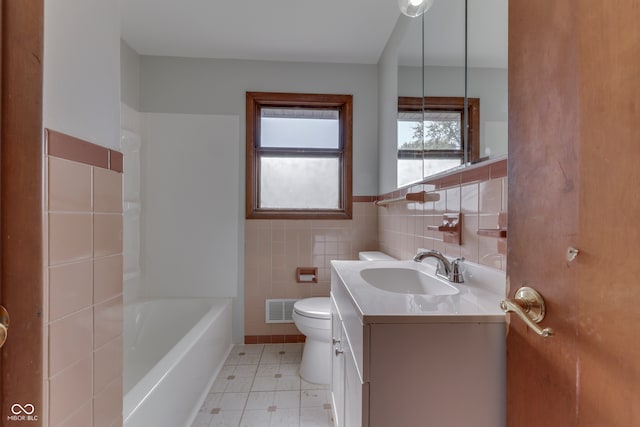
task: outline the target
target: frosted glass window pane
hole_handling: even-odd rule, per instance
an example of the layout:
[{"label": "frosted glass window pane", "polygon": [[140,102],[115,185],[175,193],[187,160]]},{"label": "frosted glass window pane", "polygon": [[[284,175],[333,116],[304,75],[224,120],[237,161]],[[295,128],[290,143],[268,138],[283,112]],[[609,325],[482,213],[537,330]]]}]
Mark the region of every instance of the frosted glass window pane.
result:
[{"label": "frosted glass window pane", "polygon": [[266,209],[339,209],[339,158],[267,157],[262,157],[260,167],[260,196],[259,207]]},{"label": "frosted glass window pane", "polygon": [[263,108],[261,112],[260,131],[260,147],[298,148],[324,148],[335,149],[339,148],[339,118],[337,110],[276,109]]}]

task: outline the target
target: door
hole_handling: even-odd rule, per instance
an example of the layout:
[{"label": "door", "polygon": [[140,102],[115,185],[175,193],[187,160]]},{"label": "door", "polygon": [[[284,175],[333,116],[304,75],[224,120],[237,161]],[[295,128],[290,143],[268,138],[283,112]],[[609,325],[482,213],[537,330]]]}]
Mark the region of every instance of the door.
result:
[{"label": "door", "polygon": [[[590,0],[535,1],[513,0],[509,1],[509,185],[508,296],[512,298],[520,286],[531,286],[543,294],[548,312],[541,325],[552,328],[556,334],[546,339],[537,335],[511,313],[507,337],[507,422],[509,427],[550,426],[637,426],[640,416],[640,342],[636,338],[640,317],[640,261],[636,260],[640,250],[640,194],[635,186],[640,182],[640,132],[637,126],[640,114],[640,80],[638,76],[640,49],[640,8],[636,0],[620,0],[612,4]],[[566,253],[571,246],[580,251],[574,260]]]},{"label": "door", "polygon": [[11,320],[6,343],[0,350],[0,426],[19,425],[21,421],[28,421],[28,425],[35,427],[43,425],[43,350],[44,346],[43,327],[43,190],[42,62],[43,46],[43,0],[0,0],[1,75],[0,96],[0,259],[0,302],[9,312]]}]

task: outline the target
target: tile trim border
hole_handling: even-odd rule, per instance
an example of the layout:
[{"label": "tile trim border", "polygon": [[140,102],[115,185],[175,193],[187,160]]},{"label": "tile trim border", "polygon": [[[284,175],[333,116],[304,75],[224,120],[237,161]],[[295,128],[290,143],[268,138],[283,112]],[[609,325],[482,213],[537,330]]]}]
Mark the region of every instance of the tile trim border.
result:
[{"label": "tile trim border", "polygon": [[304,343],[306,338],[305,335],[245,335],[244,340],[244,344],[265,344],[288,343]]},{"label": "tile trim border", "polygon": [[45,145],[46,155],[63,159],[77,162],[114,171],[114,172],[123,173],[123,154],[116,150],[109,149],[69,135],[46,128],[45,129]]},{"label": "tile trim border", "polygon": [[352,202],[355,203],[370,203],[374,202],[379,198],[376,196],[354,196],[356,195],[352,196]]}]

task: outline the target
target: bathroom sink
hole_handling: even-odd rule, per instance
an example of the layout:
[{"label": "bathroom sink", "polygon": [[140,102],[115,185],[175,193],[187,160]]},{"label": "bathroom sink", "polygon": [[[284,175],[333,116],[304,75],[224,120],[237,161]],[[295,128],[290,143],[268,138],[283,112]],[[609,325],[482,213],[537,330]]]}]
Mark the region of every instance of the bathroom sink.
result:
[{"label": "bathroom sink", "polygon": [[457,288],[427,274],[421,271],[409,268],[372,267],[364,269],[360,272],[361,277],[370,285],[378,289],[390,292],[405,294],[418,294],[439,296],[446,295],[454,295],[460,293]]}]

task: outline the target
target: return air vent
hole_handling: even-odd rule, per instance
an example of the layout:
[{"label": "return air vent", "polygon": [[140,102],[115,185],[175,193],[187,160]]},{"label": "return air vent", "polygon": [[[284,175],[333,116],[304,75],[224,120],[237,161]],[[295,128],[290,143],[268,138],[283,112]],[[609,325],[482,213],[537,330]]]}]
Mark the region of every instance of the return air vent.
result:
[{"label": "return air vent", "polygon": [[293,307],[297,299],[266,299],[266,323],[293,323],[292,317]]}]

